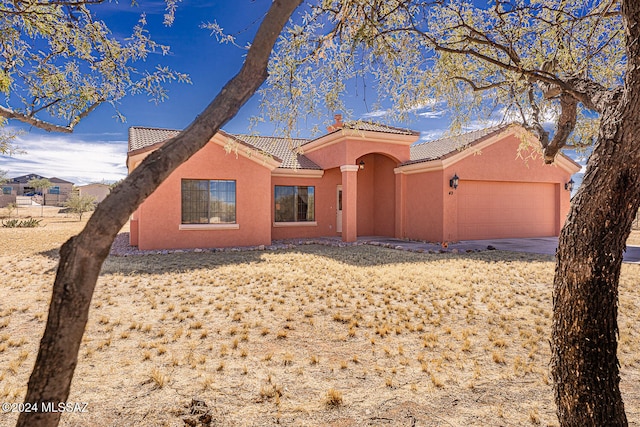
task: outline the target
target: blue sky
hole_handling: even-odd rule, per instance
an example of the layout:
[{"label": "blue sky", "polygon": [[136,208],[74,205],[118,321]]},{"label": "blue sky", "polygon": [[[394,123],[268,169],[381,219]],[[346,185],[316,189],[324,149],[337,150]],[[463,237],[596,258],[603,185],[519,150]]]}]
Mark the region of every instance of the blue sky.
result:
[{"label": "blue sky", "polygon": [[[143,95],[129,96],[120,101],[118,108],[126,118],[125,124],[116,120],[113,106],[104,104],[77,126],[71,135],[44,132],[10,120],[9,127],[21,128],[24,132],[15,144],[27,153],[11,156],[0,156],[0,170],[7,170],[10,177],[31,173],[66,179],[80,185],[92,182],[113,181],[126,177],[125,165],[128,127],[133,126],[144,126],[177,129],[185,128],[206,106],[241,67],[245,51],[236,46],[219,43],[210,31],[200,28],[203,23],[215,21],[228,33],[238,36],[238,44],[243,45],[250,41],[271,1],[267,0],[207,1],[182,1],[178,6],[174,23],[170,28],[163,25],[165,4],[163,0],[141,1],[133,8],[129,2],[108,2],[95,8],[98,17],[106,22],[117,37],[125,38],[139,19],[141,14],[145,12],[151,37],[156,41],[171,46],[170,55],[150,55],[145,62],[137,65],[139,69],[153,69],[157,65],[167,66],[190,75],[191,84],[172,83],[168,85],[169,99],[157,105]],[[422,132],[422,139],[435,139],[449,127],[445,112],[429,110],[403,126]],[[247,133],[249,129],[249,118],[258,113],[258,99],[255,95],[232,121],[223,127],[230,133]],[[366,110],[364,102],[356,100],[348,107],[355,111],[355,116],[366,117],[380,116],[379,112]],[[262,134],[270,134],[273,130],[268,124],[257,129]],[[484,127],[487,123],[476,123],[470,127]],[[335,112],[327,112],[328,119]]]}]

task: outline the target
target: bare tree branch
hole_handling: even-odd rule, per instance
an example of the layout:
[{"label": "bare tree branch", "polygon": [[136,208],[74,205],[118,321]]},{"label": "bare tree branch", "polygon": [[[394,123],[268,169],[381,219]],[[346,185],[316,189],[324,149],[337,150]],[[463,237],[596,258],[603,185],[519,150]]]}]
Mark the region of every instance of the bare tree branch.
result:
[{"label": "bare tree branch", "polygon": [[25,114],[14,111],[3,106],[0,106],[0,116],[9,119],[14,119],[33,126],[42,129],[46,131],[52,132],[71,133],[74,127],[57,125]]},{"label": "bare tree branch", "polygon": [[503,81],[498,82],[484,85],[478,85],[472,80],[468,78],[461,76],[454,76],[453,79],[462,81],[466,83],[476,92],[490,90],[498,87],[502,87],[508,84],[507,82]]}]

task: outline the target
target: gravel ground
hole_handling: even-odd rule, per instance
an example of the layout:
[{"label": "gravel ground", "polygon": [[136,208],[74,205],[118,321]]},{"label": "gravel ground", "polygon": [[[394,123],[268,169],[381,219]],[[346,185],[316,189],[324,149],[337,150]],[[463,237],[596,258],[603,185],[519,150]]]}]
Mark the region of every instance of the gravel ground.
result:
[{"label": "gravel ground", "polygon": [[342,247],[366,244],[367,242],[362,241],[351,243],[345,243],[337,239],[326,238],[297,240],[278,241],[274,241],[272,245],[247,246],[241,247],[213,248],[176,249],[166,250],[141,250],[129,244],[129,231],[118,234],[112,245],[110,253],[111,256],[131,256],[136,255],[159,254],[196,252],[241,252],[263,250],[273,250],[290,249],[302,245],[308,245],[315,244],[327,246]]},{"label": "gravel ground", "polygon": [[[362,245],[378,246],[393,249],[419,253],[448,253],[471,252],[479,252],[482,250],[462,250],[455,248],[448,248],[436,243],[409,241],[386,238],[381,239],[371,238],[362,238],[356,242],[348,243],[342,241],[338,238],[325,237],[309,239],[300,239],[274,240],[272,245],[246,246],[242,247],[212,248],[179,249],[165,250],[140,250],[136,247],[129,245],[129,232],[121,232],[116,238],[111,248],[110,255],[115,256],[127,256],[153,254],[186,253],[189,252],[242,252],[251,251],[292,249],[298,246],[309,245],[319,245],[335,247],[344,247]],[[494,248],[489,246],[485,250],[493,250]]]}]

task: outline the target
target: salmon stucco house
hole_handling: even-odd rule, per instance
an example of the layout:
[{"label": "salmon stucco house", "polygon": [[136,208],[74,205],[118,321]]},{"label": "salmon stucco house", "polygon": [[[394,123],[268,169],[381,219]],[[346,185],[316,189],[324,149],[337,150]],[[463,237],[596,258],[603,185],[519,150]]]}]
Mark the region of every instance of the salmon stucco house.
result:
[{"label": "salmon stucco house", "polygon": [[[504,125],[428,142],[418,142],[418,132],[365,122],[343,123],[338,115],[327,134],[313,140],[291,139],[217,133],[206,146],[173,172],[131,217],[130,243],[142,249],[171,249],[269,245],[273,240],[330,236],[341,236],[343,241],[352,242],[360,236],[386,236],[437,242],[493,238],[555,236],[559,234],[570,205],[569,180],[581,167],[564,155],[559,155],[554,165],[545,165],[541,159],[518,154],[523,138],[534,138],[518,125]],[[134,127],[129,132],[128,170],[132,171],[149,154],[179,132],[174,130]]]}]

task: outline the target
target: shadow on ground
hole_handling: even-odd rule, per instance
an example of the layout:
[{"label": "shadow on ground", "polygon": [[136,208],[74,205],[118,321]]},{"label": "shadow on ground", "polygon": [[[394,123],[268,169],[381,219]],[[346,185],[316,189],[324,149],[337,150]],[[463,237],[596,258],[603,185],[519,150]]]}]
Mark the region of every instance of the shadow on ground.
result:
[{"label": "shadow on ground", "polygon": [[247,264],[269,262],[270,255],[302,254],[325,257],[349,266],[368,267],[396,264],[434,262],[449,259],[472,259],[489,263],[518,261],[541,262],[552,261],[553,257],[546,255],[500,251],[488,251],[464,253],[417,253],[376,246],[364,245],[337,247],[318,245],[303,245],[291,248],[275,250],[232,252],[190,252],[140,255],[123,257],[109,257],[103,265],[102,274],[123,274],[127,275],[139,273],[152,274],[162,274],[168,272],[181,272],[194,270],[213,269],[227,265],[241,266]]}]

